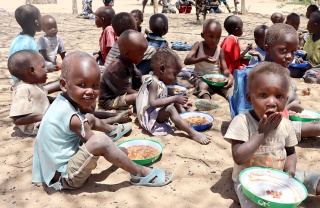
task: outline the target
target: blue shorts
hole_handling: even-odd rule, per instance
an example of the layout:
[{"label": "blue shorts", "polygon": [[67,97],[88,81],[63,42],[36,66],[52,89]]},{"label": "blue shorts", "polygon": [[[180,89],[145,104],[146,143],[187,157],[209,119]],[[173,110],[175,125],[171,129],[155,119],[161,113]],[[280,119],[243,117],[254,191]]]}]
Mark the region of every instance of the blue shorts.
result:
[{"label": "blue shorts", "polygon": [[221,2],[225,3],[226,2],[228,1],[226,0],[221,0]]}]

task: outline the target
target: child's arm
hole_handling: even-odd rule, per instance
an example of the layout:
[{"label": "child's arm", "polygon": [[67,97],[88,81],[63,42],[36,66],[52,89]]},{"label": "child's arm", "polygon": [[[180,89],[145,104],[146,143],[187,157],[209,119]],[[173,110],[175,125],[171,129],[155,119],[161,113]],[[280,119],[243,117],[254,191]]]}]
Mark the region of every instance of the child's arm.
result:
[{"label": "child's arm", "polygon": [[256,151],[265,139],[265,135],[266,135],[278,126],[281,121],[282,117],[282,115],[280,112],[276,112],[269,116],[265,115],[260,120],[258,129],[247,142],[232,140],[232,152],[233,160],[234,160],[236,164],[241,165],[245,163]]},{"label": "child's arm", "polygon": [[155,108],[162,107],[166,106],[172,103],[177,103],[183,105],[188,101],[188,97],[186,96],[172,96],[164,98],[158,98],[157,95],[158,85],[154,82],[152,82],[152,83],[148,85],[149,97],[149,103],[151,108]]},{"label": "child's arm", "polygon": [[184,61],[184,64],[189,65],[190,65],[205,61],[209,63],[214,63],[217,61],[212,58],[213,57],[208,56],[204,57],[199,57],[201,58],[196,57],[197,54],[199,49],[199,42],[196,42],[187,56]]},{"label": "child's arm", "polygon": [[81,122],[78,116],[75,115],[71,118],[70,123],[70,130],[71,130],[78,135],[82,142],[87,142],[90,138],[94,134],[90,127],[88,122],[83,123],[85,135],[83,136],[82,137],[81,130],[82,132],[82,127]]},{"label": "child's arm", "polygon": [[295,148],[294,146],[290,147],[285,147],[287,155],[287,157],[284,167],[284,171],[288,173],[291,176],[289,177],[294,177],[295,175],[297,159],[296,157]]},{"label": "child's arm", "polygon": [[233,85],[234,79],[233,75],[232,75],[227,67],[224,56],[224,51],[222,50],[220,50],[220,57],[219,55],[220,62],[220,66],[222,74],[227,77],[227,82],[228,82],[226,86],[225,87],[225,88],[230,87]]},{"label": "child's arm", "polygon": [[62,60],[64,59],[66,52],[62,52],[61,54],[60,52],[60,56]]},{"label": "child's arm", "polygon": [[37,115],[29,115],[17,116],[13,117],[14,123],[16,125],[26,125],[38,122],[42,120],[44,114],[41,114]]},{"label": "child's arm", "polygon": [[246,48],[241,54],[241,58],[243,58],[247,52],[251,50],[253,47],[252,48],[252,43],[251,43],[249,44],[248,44]]},{"label": "child's arm", "polygon": [[254,50],[250,50],[249,53],[251,56],[256,56],[258,59],[258,61],[264,61],[262,56],[258,51]]},{"label": "child's arm", "polygon": [[40,53],[46,61],[53,63],[54,63],[54,59],[53,61],[47,54],[46,49],[42,49],[41,51],[40,49]]}]

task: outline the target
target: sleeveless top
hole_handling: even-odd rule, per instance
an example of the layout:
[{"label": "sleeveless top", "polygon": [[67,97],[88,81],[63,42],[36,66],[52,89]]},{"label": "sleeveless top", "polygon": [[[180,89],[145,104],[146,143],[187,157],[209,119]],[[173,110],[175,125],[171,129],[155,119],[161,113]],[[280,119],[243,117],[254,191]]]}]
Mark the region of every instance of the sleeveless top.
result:
[{"label": "sleeveless top", "polygon": [[[216,46],[216,50],[212,58],[218,60],[214,64],[203,61],[195,64],[195,74],[198,76],[205,75],[203,74],[210,73],[221,73],[220,66],[220,60],[219,58],[220,54],[220,50],[221,50],[220,46]],[[202,41],[200,42],[199,43],[199,48],[196,57],[203,57],[208,56],[204,53],[203,46],[203,41]]]}]

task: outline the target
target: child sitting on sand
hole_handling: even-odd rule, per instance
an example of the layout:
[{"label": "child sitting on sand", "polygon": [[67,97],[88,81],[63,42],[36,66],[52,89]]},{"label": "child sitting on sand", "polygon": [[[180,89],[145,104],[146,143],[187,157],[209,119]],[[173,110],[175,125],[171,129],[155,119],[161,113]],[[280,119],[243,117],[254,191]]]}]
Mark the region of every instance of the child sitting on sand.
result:
[{"label": "child sitting on sand", "polygon": [[192,139],[202,144],[208,144],[211,140],[203,134],[196,131],[185,122],[179,115],[183,111],[182,105],[186,104],[188,100],[187,96],[167,96],[167,89],[166,85],[172,85],[175,83],[177,74],[181,71],[182,65],[179,56],[169,49],[159,49],[153,56],[151,60],[151,66],[154,72],[154,75],[145,75],[142,79],[143,83],[139,91],[136,103],[138,120],[141,126],[153,135],[165,135],[174,131],[171,128],[169,119],[171,119],[176,126],[187,133],[190,137]]},{"label": "child sitting on sand", "polygon": [[122,107],[126,107],[136,104],[137,90],[140,86],[137,88],[133,87],[138,85],[133,82],[141,82],[141,74],[134,65],[141,61],[146,50],[148,45],[146,40],[142,34],[136,31],[132,30],[127,30],[122,33],[118,40],[118,42],[120,53],[119,57],[114,58],[114,59],[106,69],[102,75],[101,81],[99,101],[99,105],[105,109],[117,109]]},{"label": "child sitting on sand", "polygon": [[243,58],[248,51],[252,49],[252,44],[249,44],[243,52],[241,52],[240,46],[239,39],[238,37],[242,36],[243,32],[243,23],[241,19],[237,16],[229,16],[225,19],[224,23],[224,27],[228,33],[228,35],[223,41],[221,44],[221,47],[224,52],[226,64],[229,70],[232,74],[234,70],[243,68],[245,65],[242,61]]},{"label": "child sitting on sand", "polygon": [[284,15],[278,12],[276,12],[272,14],[270,20],[271,18],[272,23],[274,24],[279,23],[283,23],[285,19]]},{"label": "child sitting on sand", "polygon": [[287,118],[283,118],[282,113],[286,105],[288,97],[290,85],[290,80],[288,71],[283,67],[275,63],[267,62],[254,67],[250,72],[248,78],[248,85],[247,100],[253,106],[253,110],[248,111],[235,117],[229,126],[224,138],[231,141],[232,153],[234,164],[232,176],[234,183],[234,188],[238,196],[241,207],[250,208],[261,207],[247,198],[243,192],[238,178],[241,171],[246,168],[256,166],[260,166],[273,168],[285,171],[292,177],[296,177],[305,185],[308,190],[309,194],[320,195],[320,175],[314,172],[295,169],[297,158],[294,147],[298,142],[292,124]]},{"label": "child sitting on sand", "polygon": [[100,130],[98,121],[90,116],[85,115],[81,112],[80,108],[88,108],[93,104],[99,93],[100,71],[98,66],[91,56],[83,52],[74,52],[67,55],[62,64],[62,71],[60,81],[62,92],[55,100],[49,108],[44,116],[35,142],[33,159],[32,178],[33,183],[45,182],[47,186],[54,188],[55,190],[68,189],[73,189],[81,187],[91,175],[92,170],[96,167],[99,156],[103,157],[111,163],[129,172],[131,175],[130,184],[142,186],[162,186],[167,184],[173,179],[173,173],[152,167],[144,167],[136,164],[128,158],[126,154],[113,144],[112,140],[105,134],[96,134],[92,130]]},{"label": "child sitting on sand", "polygon": [[106,58],[111,48],[117,39],[118,37],[115,33],[112,25],[111,24],[112,19],[115,15],[115,12],[113,8],[105,6],[106,7],[99,7],[95,13],[95,24],[97,28],[102,28],[102,32],[100,37],[99,42],[100,49],[98,53],[94,55],[95,60],[100,60],[102,61],[98,61],[99,65],[104,65],[105,61]]},{"label": "child sitting on sand", "polygon": [[[315,11],[319,11],[319,9],[317,5],[312,4],[308,6],[307,9],[306,14],[306,18],[309,19],[311,15],[311,13],[313,13]],[[307,31],[303,31],[303,33],[300,38],[300,46],[303,47],[304,47],[305,42],[306,42],[309,35],[310,35]]]},{"label": "child sitting on sand", "polygon": [[49,15],[45,15],[42,17],[43,29],[44,33],[45,31],[45,35],[41,36],[38,41],[38,45],[40,53],[44,58],[45,60],[45,64],[46,66],[50,65],[54,65],[58,66],[61,65],[56,62],[56,54],[60,54],[62,60],[64,59],[66,51],[63,44],[62,39],[56,34],[58,33],[57,24],[55,18]]},{"label": "child sitting on sand", "polygon": [[256,46],[255,50],[250,50],[249,53],[252,56],[248,65],[253,65],[259,62],[264,61],[265,55],[265,38],[268,28],[268,26],[264,25],[258,25],[254,30],[254,38],[256,45]]},{"label": "child sitting on sand", "polygon": [[94,19],[94,16],[92,8],[92,0],[82,0],[82,7],[83,11],[80,13],[78,17],[85,19]]},{"label": "child sitting on sand", "polygon": [[133,10],[132,9],[131,13],[135,19],[136,21],[136,27],[138,28],[136,28],[138,32],[142,33],[143,35],[147,35],[149,34],[149,30],[146,28],[141,26],[141,25],[143,21],[143,15],[142,11],[141,11],[137,9]]},{"label": "child sitting on sand", "polygon": [[306,60],[308,60],[309,61],[311,65],[315,66],[320,64],[320,50],[319,52],[320,46],[320,11],[316,11],[311,14],[307,25],[307,29],[310,35],[308,37],[305,44],[303,49],[307,52],[307,55]]},{"label": "child sitting on sand", "polygon": [[[222,28],[219,22],[213,19],[209,19],[204,22],[201,37],[205,40],[203,41],[196,42],[184,61],[184,64],[188,65],[195,64],[195,74],[197,75],[195,87],[195,94],[198,98],[206,100],[196,101],[196,107],[200,110],[212,110],[214,106],[212,102],[206,101],[207,100],[211,100],[211,94],[217,92],[223,96],[227,99],[227,96],[232,94],[233,77],[226,65],[224,57],[224,53],[218,45],[222,32]],[[201,76],[209,73],[214,73],[223,74],[226,78],[227,85],[224,87],[218,87],[210,86],[202,80]]]}]

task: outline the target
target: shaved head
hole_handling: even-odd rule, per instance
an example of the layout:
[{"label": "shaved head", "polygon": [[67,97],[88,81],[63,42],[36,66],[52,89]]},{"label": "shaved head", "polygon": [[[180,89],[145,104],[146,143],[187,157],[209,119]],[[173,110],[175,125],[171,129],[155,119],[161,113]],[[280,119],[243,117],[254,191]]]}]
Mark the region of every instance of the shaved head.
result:
[{"label": "shaved head", "polygon": [[138,47],[143,47],[147,48],[148,44],[145,37],[139,32],[138,32],[134,30],[128,30],[124,32],[123,32],[120,37],[119,36],[118,42],[120,53],[124,53],[125,51],[129,49],[133,49],[133,50]]}]

